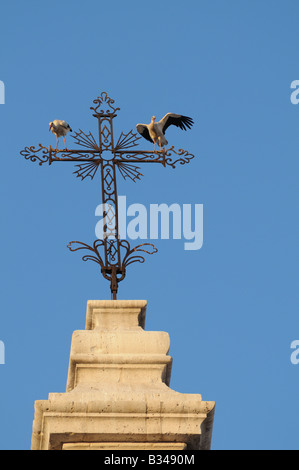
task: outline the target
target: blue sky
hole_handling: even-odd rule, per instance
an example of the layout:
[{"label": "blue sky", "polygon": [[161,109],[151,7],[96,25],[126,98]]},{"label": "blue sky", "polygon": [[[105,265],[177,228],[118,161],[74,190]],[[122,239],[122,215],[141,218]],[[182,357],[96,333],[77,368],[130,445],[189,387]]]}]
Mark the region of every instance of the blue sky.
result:
[{"label": "blue sky", "polygon": [[[71,337],[74,330],[84,329],[87,299],[110,299],[108,283],[99,276],[96,266],[81,262],[81,256],[68,252],[66,245],[70,240],[94,241],[96,223],[95,208],[101,202],[100,179],[81,182],[72,175],[72,165],[39,166],[20,158],[20,152],[26,145],[55,145],[55,137],[48,132],[48,123],[56,118],[67,120],[73,128],[96,132],[96,122],[88,108],[101,91],[107,91],[121,109],[115,124],[116,133],[135,129],[136,122],[148,122],[153,114],[160,118],[168,111],[192,116],[195,123],[191,131],[184,133],[174,128],[167,131],[170,145],[188,150],[197,156],[190,164],[174,169],[146,164],[142,181],[136,184],[118,178],[118,193],[127,197],[128,203],[204,204],[204,244],[199,251],[184,251],[182,240],[155,240],[159,253],[147,259],[145,265],[132,265],[119,290],[119,299],[148,299],[146,329],[167,331],[170,335],[173,363],[171,388],[184,393],[201,393],[204,400],[216,400],[212,449],[298,449],[299,388],[299,366],[291,363],[291,342],[299,338],[298,303],[298,233],[299,107],[290,103],[291,81],[299,79],[298,26],[299,4],[295,1],[198,0],[151,2],[126,1],[44,2],[30,1],[8,1],[0,9],[0,78],[5,84],[5,105],[0,105],[1,199],[1,298],[0,339],[5,345],[5,364],[0,366],[0,449],[30,449],[35,400],[47,398],[48,392],[65,392]],[[151,145],[144,141],[143,146],[151,150]]]}]

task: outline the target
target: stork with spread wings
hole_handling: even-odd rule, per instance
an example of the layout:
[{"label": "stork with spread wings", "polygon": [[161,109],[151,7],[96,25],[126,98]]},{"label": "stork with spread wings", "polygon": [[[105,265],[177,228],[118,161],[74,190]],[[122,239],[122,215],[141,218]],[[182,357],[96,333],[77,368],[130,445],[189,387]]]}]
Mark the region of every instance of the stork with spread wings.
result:
[{"label": "stork with spread wings", "polygon": [[165,137],[165,133],[167,129],[171,124],[185,131],[191,128],[194,122],[192,118],[185,116],[177,114],[171,113],[167,113],[159,122],[155,122],[155,116],[153,116],[150,124],[137,124],[136,128],[139,134],[147,140],[155,144],[155,152],[156,150],[157,142],[161,150],[163,146],[169,144]]}]

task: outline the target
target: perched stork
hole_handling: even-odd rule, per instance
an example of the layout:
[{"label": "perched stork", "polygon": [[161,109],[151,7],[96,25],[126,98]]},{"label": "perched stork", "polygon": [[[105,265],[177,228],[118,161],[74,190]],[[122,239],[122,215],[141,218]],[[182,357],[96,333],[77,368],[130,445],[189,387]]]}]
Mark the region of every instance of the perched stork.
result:
[{"label": "perched stork", "polygon": [[68,132],[72,132],[72,130],[67,122],[63,120],[55,120],[49,123],[49,131],[50,131],[54,134],[55,134],[57,140],[56,149],[57,151],[58,141],[59,137],[63,136],[65,146],[65,150],[67,150],[66,145],[65,137]]},{"label": "perched stork", "polygon": [[139,134],[147,140],[155,144],[155,153],[157,141],[161,151],[163,146],[167,145],[168,143],[165,137],[165,133],[167,129],[170,125],[174,125],[180,129],[185,130],[190,129],[194,122],[192,118],[185,116],[177,114],[171,113],[167,113],[159,122],[155,122],[155,116],[153,116],[150,124],[137,124],[136,128]]}]

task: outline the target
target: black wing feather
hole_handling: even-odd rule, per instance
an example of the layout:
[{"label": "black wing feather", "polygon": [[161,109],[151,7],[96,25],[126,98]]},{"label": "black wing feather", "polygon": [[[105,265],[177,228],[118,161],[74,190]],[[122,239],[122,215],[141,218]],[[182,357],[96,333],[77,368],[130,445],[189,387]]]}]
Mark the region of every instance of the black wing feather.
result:
[{"label": "black wing feather", "polygon": [[72,131],[72,130],[69,124],[67,122],[66,125],[62,124],[61,123],[61,127],[62,127],[70,131],[71,133]]},{"label": "black wing feather", "polygon": [[142,125],[140,124],[136,126],[136,128],[139,134],[147,140],[151,142],[152,143],[154,143],[149,134],[149,131],[146,125]]},{"label": "black wing feather", "polygon": [[178,117],[169,115],[167,120],[164,126],[163,127],[163,133],[165,133],[165,132],[170,125],[174,125],[179,128],[186,131],[188,129],[186,128],[191,129],[191,128],[194,123],[193,119],[187,116],[178,116]]}]

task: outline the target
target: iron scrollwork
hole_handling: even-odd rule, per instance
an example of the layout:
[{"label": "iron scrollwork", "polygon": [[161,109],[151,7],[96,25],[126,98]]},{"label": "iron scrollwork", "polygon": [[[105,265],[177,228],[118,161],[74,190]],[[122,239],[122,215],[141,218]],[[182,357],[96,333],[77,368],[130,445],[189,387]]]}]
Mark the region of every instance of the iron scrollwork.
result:
[{"label": "iron scrollwork", "polygon": [[39,144],[39,148],[37,149],[36,150],[34,146],[27,147],[22,151],[20,152],[22,156],[24,156],[26,160],[30,160],[33,162],[39,161],[39,163],[40,167],[43,163],[49,162],[50,157],[49,156],[49,149]]},{"label": "iron scrollwork", "polygon": [[[174,146],[172,146],[172,147],[166,150],[165,153],[165,165],[168,165],[175,169],[176,165],[177,164],[184,165],[190,162],[194,157],[195,156],[191,154],[187,151],[180,148],[177,152],[174,148]],[[177,156],[182,158],[177,158],[174,162],[173,160],[172,153],[176,154]]]},{"label": "iron scrollwork", "polygon": [[89,108],[94,111],[95,114],[93,116],[97,117],[101,117],[106,114],[108,114],[115,115],[117,111],[121,110],[120,109],[113,106],[112,106],[115,102],[114,100],[110,98],[106,92],[102,92],[101,95],[94,100],[93,101],[94,104],[98,106],[94,107]]},{"label": "iron scrollwork", "polygon": [[[101,269],[101,273],[105,279],[109,280],[111,291],[117,293],[118,287],[118,283],[124,279],[126,274],[126,268],[131,264],[136,262],[143,263],[145,262],[145,257],[138,253],[145,253],[151,255],[158,251],[154,245],[150,243],[144,243],[132,248],[127,240],[111,240],[107,239],[103,240],[98,239],[94,241],[92,246],[82,242],[76,241],[70,242],[67,246],[70,251],[74,252],[82,250],[90,252],[92,254],[85,254],[82,258],[83,261],[92,261],[98,264]],[[104,262],[99,250],[102,248],[111,255],[108,256],[109,260]],[[117,251],[124,251],[124,255],[119,256]],[[114,252],[110,249],[114,247]]]}]

